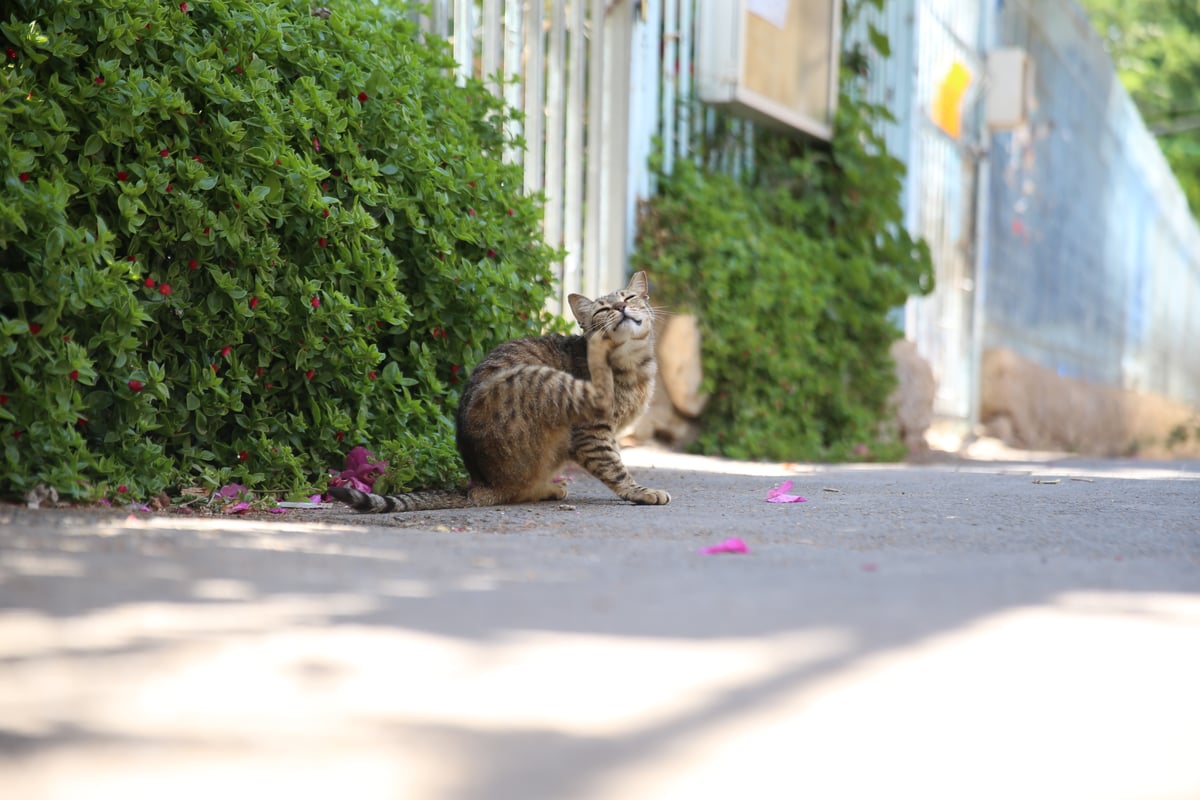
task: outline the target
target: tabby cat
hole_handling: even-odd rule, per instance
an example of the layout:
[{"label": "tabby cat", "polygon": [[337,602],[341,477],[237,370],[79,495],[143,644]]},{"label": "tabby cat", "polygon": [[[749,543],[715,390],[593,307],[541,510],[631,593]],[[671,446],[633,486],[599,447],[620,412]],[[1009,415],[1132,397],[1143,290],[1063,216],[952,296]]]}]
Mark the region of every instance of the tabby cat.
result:
[{"label": "tabby cat", "polygon": [[651,396],[655,374],[653,319],[645,272],[636,273],[626,288],[593,300],[574,293],[567,298],[583,335],[551,335],[518,339],[499,345],[475,368],[465,386],[457,414],[457,445],[471,479],[466,491],[425,491],[389,496],[369,494],[347,487],[331,487],[328,494],[361,512],[390,512],[485,506],[564,499],[568,489],[555,477],[567,462],[575,461],[623,499],[638,504],[661,505],[671,501],[668,492],[637,485],[622,463],[615,433],[644,413]]}]

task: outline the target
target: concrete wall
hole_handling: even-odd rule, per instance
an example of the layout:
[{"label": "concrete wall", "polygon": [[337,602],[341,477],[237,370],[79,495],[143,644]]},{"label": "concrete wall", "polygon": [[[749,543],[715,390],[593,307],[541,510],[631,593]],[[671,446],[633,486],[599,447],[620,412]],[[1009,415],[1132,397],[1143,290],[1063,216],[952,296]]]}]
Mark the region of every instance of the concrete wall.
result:
[{"label": "concrete wall", "polygon": [[1024,48],[1035,63],[1034,107],[1027,125],[991,136],[988,241],[983,309],[983,347],[1006,347],[1059,375],[1107,387],[1155,395],[1200,408],[1200,250],[1200,229],[1157,145],[1114,75],[1112,65],[1082,10],[1071,0],[1000,0],[994,22],[995,45]]}]

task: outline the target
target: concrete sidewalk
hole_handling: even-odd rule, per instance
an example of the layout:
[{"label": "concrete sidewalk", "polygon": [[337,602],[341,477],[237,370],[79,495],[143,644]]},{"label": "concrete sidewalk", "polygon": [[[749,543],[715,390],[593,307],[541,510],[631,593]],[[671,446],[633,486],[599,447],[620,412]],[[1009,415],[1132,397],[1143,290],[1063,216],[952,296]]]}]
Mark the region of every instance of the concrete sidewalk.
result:
[{"label": "concrete sidewalk", "polygon": [[[1200,783],[1200,462],[1079,461],[839,467],[744,465],[634,450],[626,455],[641,482],[671,491],[674,502],[656,509],[623,505],[589,477],[576,478],[568,503],[371,517],[330,510],[243,519],[0,508],[0,798],[411,798],[437,800],[600,798],[1198,798]],[[699,548],[733,537],[746,540],[746,555],[700,555]],[[809,502],[769,505],[763,498],[784,479]]]}]

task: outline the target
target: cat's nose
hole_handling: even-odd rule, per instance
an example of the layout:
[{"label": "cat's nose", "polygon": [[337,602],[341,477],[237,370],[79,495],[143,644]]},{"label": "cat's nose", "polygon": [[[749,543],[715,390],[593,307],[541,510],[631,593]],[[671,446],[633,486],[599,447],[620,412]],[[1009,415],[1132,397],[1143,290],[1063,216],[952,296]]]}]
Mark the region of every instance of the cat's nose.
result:
[{"label": "cat's nose", "polygon": [[619,312],[624,313],[625,309],[627,308],[627,304],[623,301],[619,301],[613,305],[613,309]]}]

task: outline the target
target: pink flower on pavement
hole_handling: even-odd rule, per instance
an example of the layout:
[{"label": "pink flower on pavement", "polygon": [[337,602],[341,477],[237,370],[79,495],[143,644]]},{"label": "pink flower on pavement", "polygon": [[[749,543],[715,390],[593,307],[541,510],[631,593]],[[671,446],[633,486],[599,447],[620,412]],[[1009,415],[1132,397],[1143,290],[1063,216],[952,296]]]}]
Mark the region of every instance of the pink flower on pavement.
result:
[{"label": "pink flower on pavement", "polygon": [[718,544],[702,548],[699,552],[703,554],[743,554],[748,553],[748,548],[744,541],[739,538],[729,538]]},{"label": "pink flower on pavement", "polygon": [[767,492],[766,502],[773,503],[793,503],[806,502],[806,498],[796,495],[788,494],[793,485],[793,481],[785,481],[779,486],[772,489]]}]

